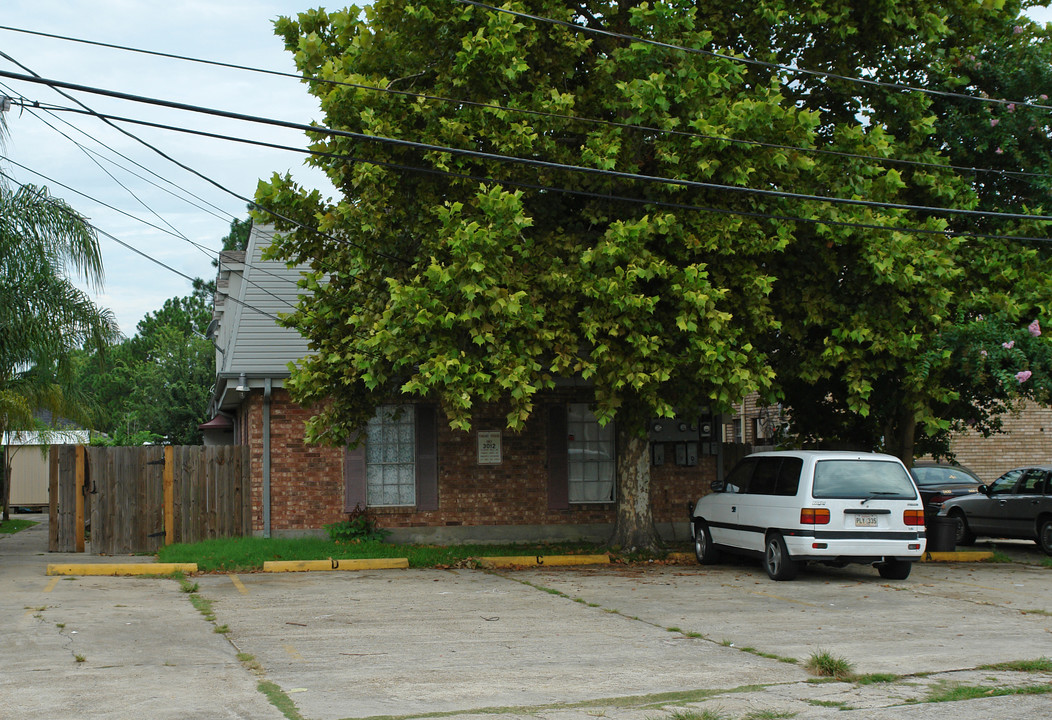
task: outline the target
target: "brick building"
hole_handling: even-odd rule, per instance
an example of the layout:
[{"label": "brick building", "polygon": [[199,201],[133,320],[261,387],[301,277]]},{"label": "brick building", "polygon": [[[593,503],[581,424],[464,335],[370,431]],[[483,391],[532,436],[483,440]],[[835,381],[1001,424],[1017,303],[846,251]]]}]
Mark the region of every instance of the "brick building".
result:
[{"label": "brick building", "polygon": [[1052,408],[1027,402],[1014,412],[1002,417],[1004,433],[985,438],[979,433],[972,432],[956,435],[951,444],[957,462],[976,473],[983,482],[990,483],[1009,470],[1021,466],[1039,464],[1052,464]]},{"label": "brick building", "polygon": [[[206,442],[244,444],[250,446],[253,532],[266,536],[312,534],[358,508],[366,509],[394,539],[427,542],[521,540],[606,539],[613,527],[616,452],[613,427],[600,428],[587,406],[587,389],[570,382],[541,400],[523,431],[514,434],[504,427],[505,408],[491,407],[477,412],[470,432],[451,430],[436,405],[416,402],[382,407],[365,430],[366,440],[354,448],[335,448],[304,443],[304,425],[311,412],[293,403],[284,387],[289,363],[303,357],[309,349],[302,336],[275,323],[277,312],[288,311],[296,301],[299,269],[261,258],[273,235],[268,228],[254,227],[246,251],[221,254],[214,319],[208,333],[216,343],[217,378],[212,404],[216,430],[207,433]],[[701,417],[682,422],[656,421],[651,433],[653,456],[651,498],[657,529],[667,539],[688,540],[687,508],[721,472],[725,446],[703,435]]]}]

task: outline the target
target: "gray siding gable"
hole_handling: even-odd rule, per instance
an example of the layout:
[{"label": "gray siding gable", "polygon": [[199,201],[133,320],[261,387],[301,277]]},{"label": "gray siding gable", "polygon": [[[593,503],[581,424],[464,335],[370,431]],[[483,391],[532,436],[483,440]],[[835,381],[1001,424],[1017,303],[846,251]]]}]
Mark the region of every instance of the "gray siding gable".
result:
[{"label": "gray siding gable", "polygon": [[297,362],[309,352],[308,341],[295,330],[278,325],[274,318],[292,311],[302,291],[297,284],[306,265],[288,267],[281,261],[263,260],[262,255],[273,239],[274,230],[271,226],[253,224],[247,248],[242,259],[239,253],[223,253],[220,260],[220,270],[216,296],[216,320],[217,366],[220,375],[244,373],[257,377],[286,377],[289,362]]}]

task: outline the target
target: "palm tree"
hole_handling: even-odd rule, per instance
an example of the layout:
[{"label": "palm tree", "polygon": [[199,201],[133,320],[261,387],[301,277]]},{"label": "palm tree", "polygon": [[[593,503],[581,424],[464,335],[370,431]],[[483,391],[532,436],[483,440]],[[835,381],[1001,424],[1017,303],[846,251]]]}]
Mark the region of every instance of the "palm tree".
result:
[{"label": "palm tree", "polygon": [[[35,429],[34,412],[46,408],[56,416],[84,419],[86,408],[75,388],[70,386],[69,359],[73,351],[86,345],[102,348],[121,338],[113,313],[98,307],[73,281],[81,277],[92,288],[102,287],[103,265],[96,231],[86,220],[61,200],[50,196],[46,188],[23,184],[13,188],[0,177],[0,437],[10,431]],[[2,520],[9,520],[9,452],[5,452],[0,474],[0,501],[3,507]]]}]

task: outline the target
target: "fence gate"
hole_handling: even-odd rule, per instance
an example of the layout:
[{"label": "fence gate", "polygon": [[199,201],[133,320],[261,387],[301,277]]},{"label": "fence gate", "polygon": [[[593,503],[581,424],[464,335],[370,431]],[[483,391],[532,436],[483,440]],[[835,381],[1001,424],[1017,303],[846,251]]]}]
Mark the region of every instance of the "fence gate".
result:
[{"label": "fence gate", "polygon": [[165,544],[244,535],[249,529],[248,454],[244,446],[184,446],[104,447],[63,446],[51,449],[51,526],[49,550],[59,552],[83,552],[87,546],[95,554],[153,553]]}]

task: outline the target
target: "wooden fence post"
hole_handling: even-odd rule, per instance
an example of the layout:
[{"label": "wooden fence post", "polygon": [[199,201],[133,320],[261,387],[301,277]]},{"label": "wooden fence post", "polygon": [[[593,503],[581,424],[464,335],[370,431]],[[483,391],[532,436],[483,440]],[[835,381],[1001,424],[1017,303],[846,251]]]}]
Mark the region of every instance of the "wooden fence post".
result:
[{"label": "wooden fence post", "polygon": [[75,524],[74,528],[75,546],[75,552],[85,552],[85,504],[84,500],[86,465],[86,454],[84,445],[76,445],[75,497]]},{"label": "wooden fence post", "polygon": [[164,501],[164,517],[165,545],[172,545],[175,541],[174,480],[174,448],[170,445],[165,445],[164,451],[163,491]]}]

